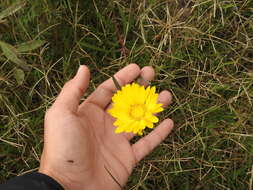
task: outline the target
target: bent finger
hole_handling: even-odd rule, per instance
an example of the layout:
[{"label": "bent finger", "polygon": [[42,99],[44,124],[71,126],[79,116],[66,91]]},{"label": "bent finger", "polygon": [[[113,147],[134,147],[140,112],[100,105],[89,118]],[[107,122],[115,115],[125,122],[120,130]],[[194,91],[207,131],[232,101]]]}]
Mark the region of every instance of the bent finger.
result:
[{"label": "bent finger", "polygon": [[162,122],[162,123],[146,136],[142,138],[134,144],[132,145],[132,149],[137,161],[138,162],[144,158],[147,155],[152,152],[152,150],[162,142],[170,133],[173,128],[173,122],[171,119],[167,119]]}]

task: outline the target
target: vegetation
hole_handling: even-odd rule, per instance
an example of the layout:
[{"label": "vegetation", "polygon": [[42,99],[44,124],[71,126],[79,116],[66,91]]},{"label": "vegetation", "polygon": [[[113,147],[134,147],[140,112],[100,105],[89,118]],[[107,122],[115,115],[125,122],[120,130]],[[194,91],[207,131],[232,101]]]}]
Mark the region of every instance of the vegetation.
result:
[{"label": "vegetation", "polygon": [[150,189],[162,190],[169,189],[252,189],[253,183],[253,64],[253,0],[191,0],[144,0],[140,1],[128,0],[103,1],[95,0],[35,0],[0,0],[0,7],[0,182],[19,174],[37,169],[42,148],[43,138],[43,119],[45,111],[51,105],[64,83],[73,76],[80,64],[88,64],[92,74],[91,84],[86,97],[100,83],[122,67],[132,62],[141,66],[150,65],[155,68],[157,76],[153,83],[161,90],[168,89],[174,94],[173,104],[162,114],[160,118],[171,117],[175,123],[174,131],[155,151],[137,166],[125,189],[145,190]]}]

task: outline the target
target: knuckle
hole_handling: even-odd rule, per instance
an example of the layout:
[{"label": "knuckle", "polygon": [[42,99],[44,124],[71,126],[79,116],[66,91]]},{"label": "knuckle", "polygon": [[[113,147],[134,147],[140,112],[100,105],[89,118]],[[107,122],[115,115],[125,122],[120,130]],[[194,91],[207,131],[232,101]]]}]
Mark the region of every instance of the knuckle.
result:
[{"label": "knuckle", "polygon": [[63,88],[69,88],[67,87],[72,86],[73,82],[73,79],[72,79],[68,81],[64,84]]},{"label": "knuckle", "polygon": [[72,91],[75,96],[76,94],[78,98],[79,96],[77,95],[80,95],[84,93],[84,88],[76,83],[77,82],[72,81],[74,80],[72,79],[68,81],[67,81],[64,86],[63,89],[65,89],[65,91]]}]

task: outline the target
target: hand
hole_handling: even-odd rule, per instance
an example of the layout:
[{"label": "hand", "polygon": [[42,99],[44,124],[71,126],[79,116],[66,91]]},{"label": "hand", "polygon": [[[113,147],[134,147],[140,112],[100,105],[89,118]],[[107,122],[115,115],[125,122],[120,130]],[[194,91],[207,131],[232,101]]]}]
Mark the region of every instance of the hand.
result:
[{"label": "hand", "polygon": [[[115,127],[113,125],[114,120],[106,111],[111,102],[111,98],[116,89],[112,79],[109,79],[104,82],[83,102],[79,105],[81,99],[89,83],[90,74],[89,69],[85,66],[80,66],[79,70],[74,78],[66,83],[52,107],[47,112],[45,118],[45,124],[44,147],[39,172],[43,173],[52,177],[60,183],[67,190],[83,190],[87,189],[92,190],[98,189],[115,190],[120,189],[126,182],[131,173],[134,166],[164,140],[173,128],[173,122],[169,119],[165,120],[149,134],[141,139],[132,146],[129,141],[135,135],[127,133],[114,134]],[[131,82],[140,75],[146,80],[152,80],[154,77],[154,70],[150,67],[145,67],[141,69],[135,64],[130,64],[114,75],[121,86]],[[171,95],[168,91],[164,91],[159,94],[158,101],[167,107],[171,100]]]}]

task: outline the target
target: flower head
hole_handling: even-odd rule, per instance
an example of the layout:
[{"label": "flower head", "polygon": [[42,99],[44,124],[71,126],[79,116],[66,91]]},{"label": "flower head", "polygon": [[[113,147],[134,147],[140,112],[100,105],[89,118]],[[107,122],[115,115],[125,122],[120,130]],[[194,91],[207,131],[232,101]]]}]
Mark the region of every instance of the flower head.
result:
[{"label": "flower head", "polygon": [[150,86],[146,88],[135,83],[124,85],[112,98],[112,108],[107,111],[117,120],[113,124],[117,127],[114,133],[128,132],[126,133],[132,132],[136,134],[142,135],[143,131],[146,127],[153,128],[154,126],[153,124],[158,122],[160,120],[153,114],[163,111],[162,104],[157,104],[158,94],[154,91],[156,91],[156,87],[150,87]]}]

